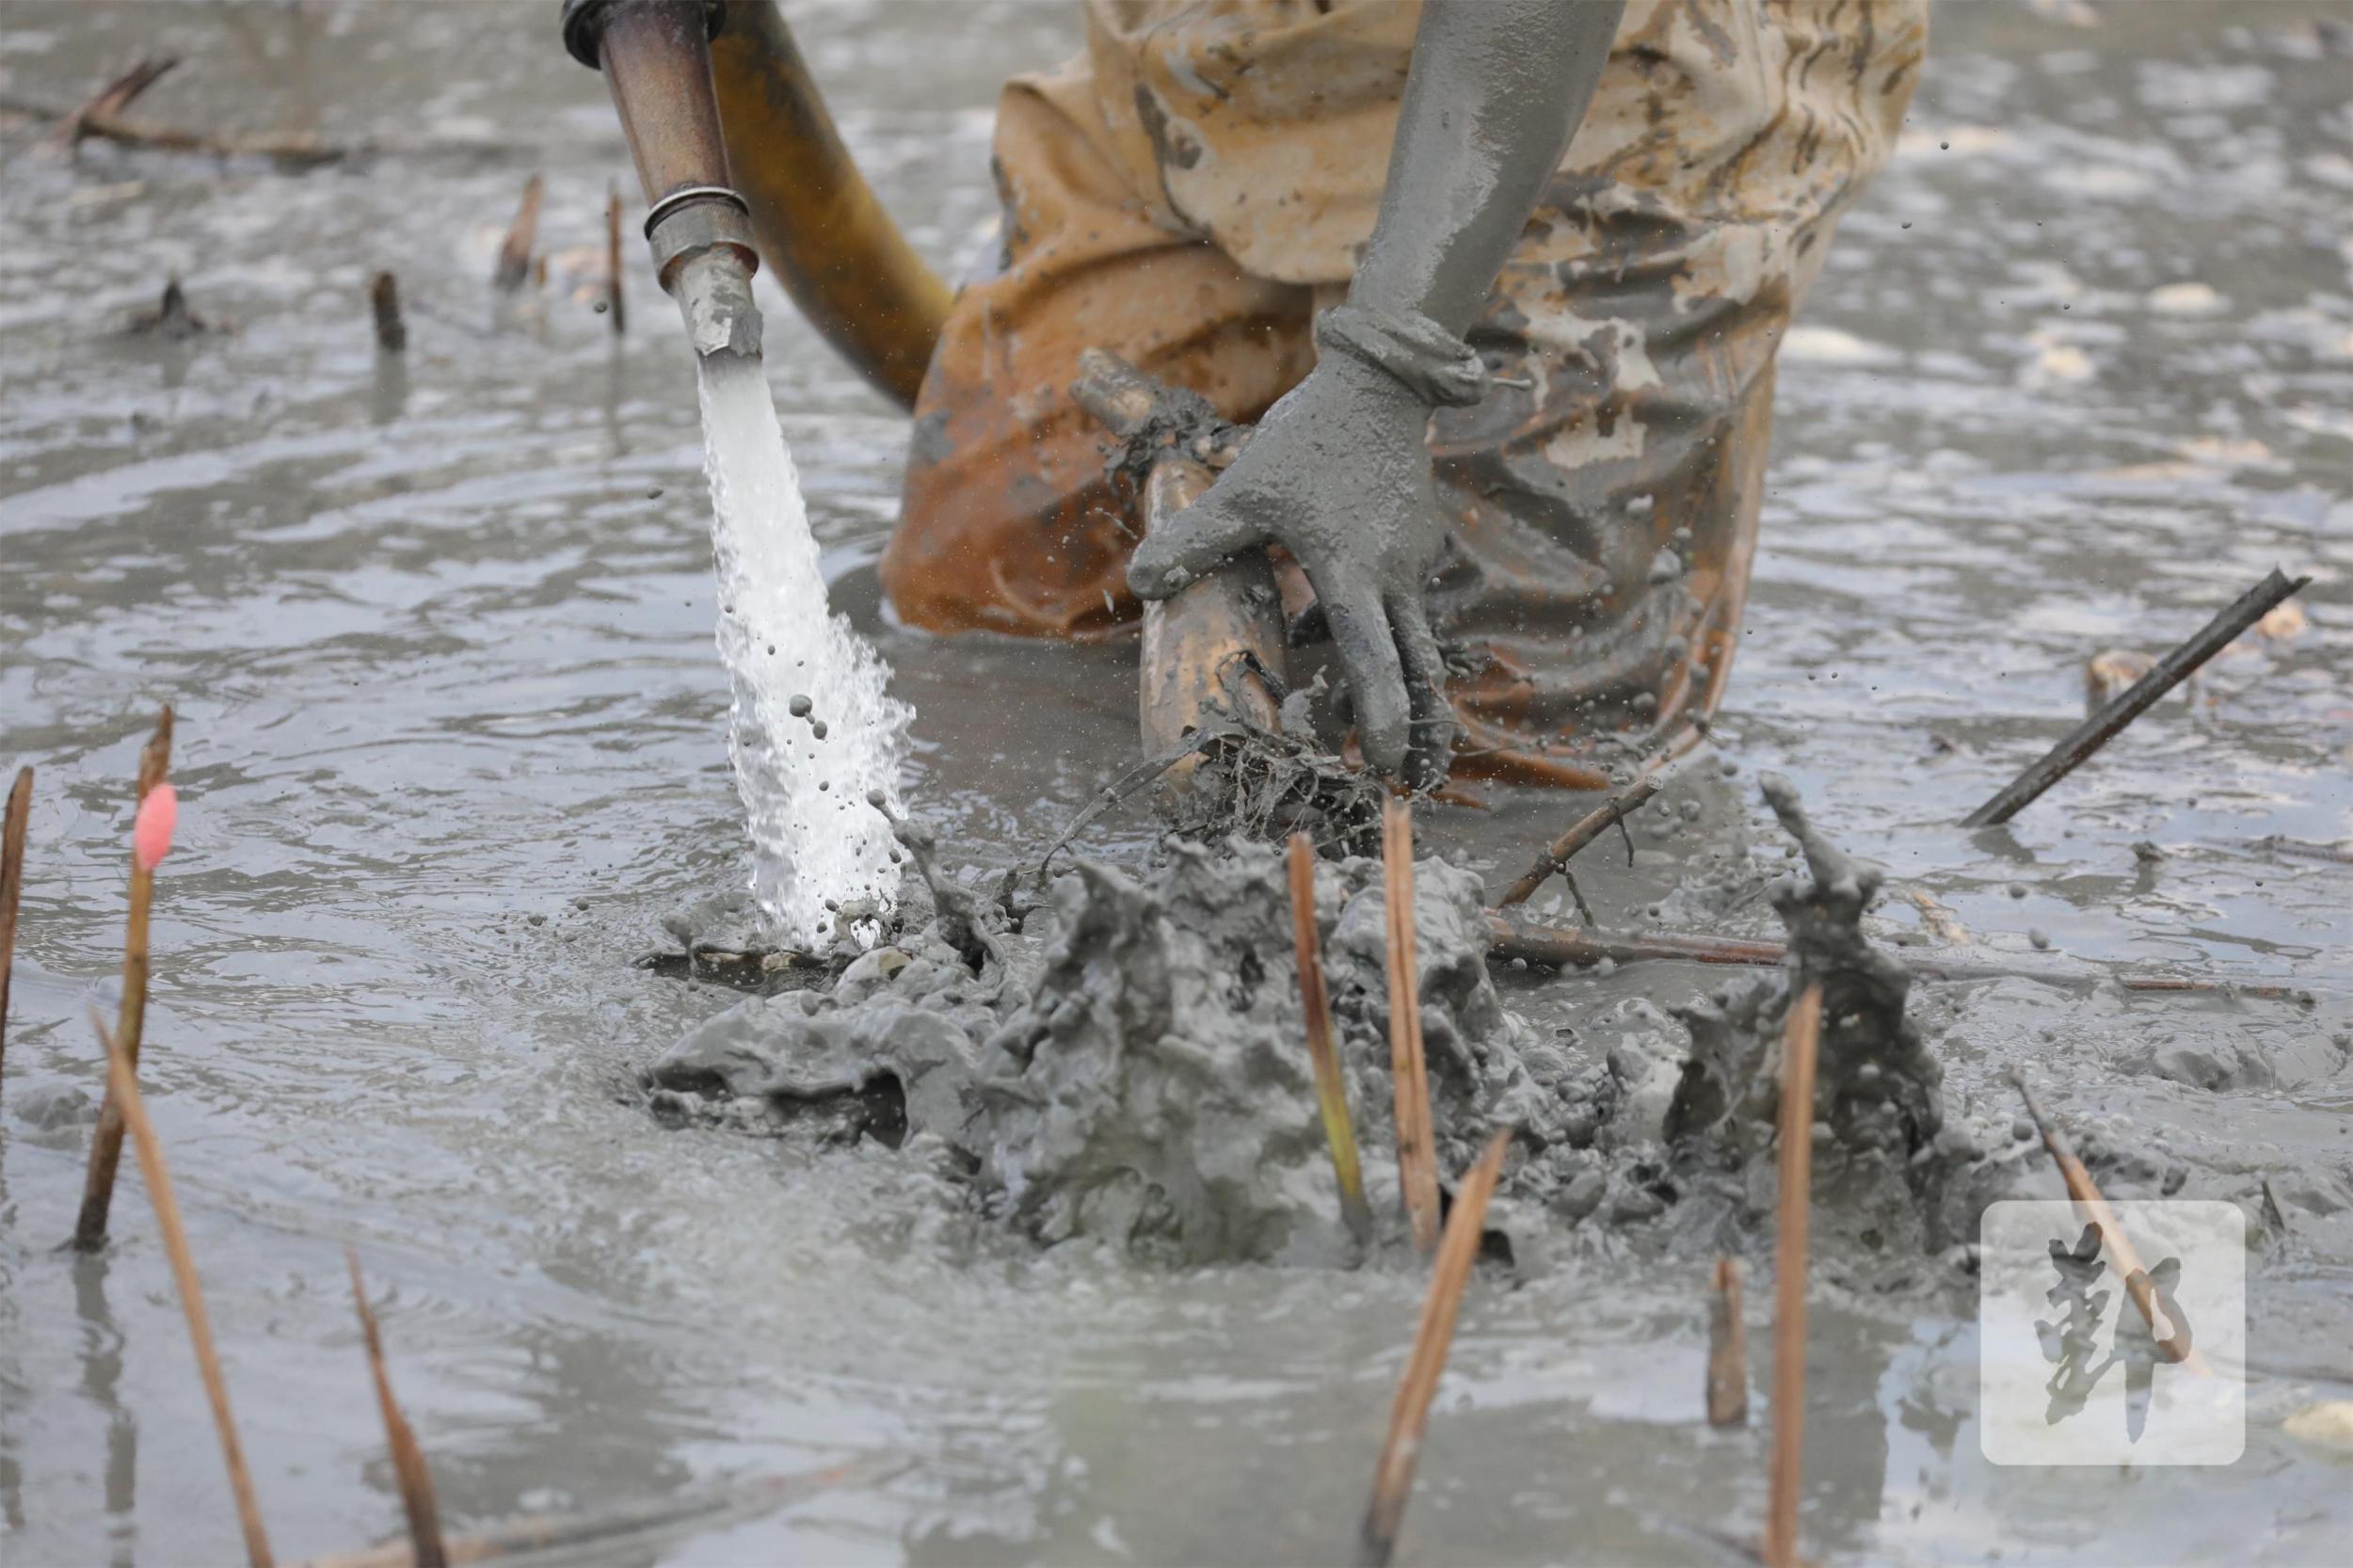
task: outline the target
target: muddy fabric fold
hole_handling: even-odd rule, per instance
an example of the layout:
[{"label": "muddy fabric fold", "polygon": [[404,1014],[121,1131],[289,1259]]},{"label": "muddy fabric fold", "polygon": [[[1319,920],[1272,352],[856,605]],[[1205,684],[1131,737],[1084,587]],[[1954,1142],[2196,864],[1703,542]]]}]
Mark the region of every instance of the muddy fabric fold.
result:
[{"label": "muddy fabric fold", "polygon": [[[1429,427],[1439,497],[1454,529],[1431,602],[1460,670],[1449,690],[1465,727],[1457,772],[1591,780],[1573,760],[1595,734],[1663,731],[1721,700],[1737,640],[1756,539],[1776,345],[1820,266],[1837,217],[1891,152],[1926,45],[1925,0],[1635,0],[1589,114],[1467,341],[1488,383],[1476,403],[1441,408]],[[1337,304],[1377,210],[1419,7],[1387,0],[1093,0],[1085,54],[1059,70],[1013,80],[1000,101],[994,163],[1003,213],[1000,246],[960,291],[918,403],[901,521],[883,561],[884,584],[903,619],[927,629],[1091,639],[1115,634],[1138,615],[1123,574],[1138,528],[1133,488],[1103,469],[1101,434],[1067,394],[1080,349],[1099,345],[1206,397],[1228,419],[1255,420],[1314,364],[1316,311]]]}]

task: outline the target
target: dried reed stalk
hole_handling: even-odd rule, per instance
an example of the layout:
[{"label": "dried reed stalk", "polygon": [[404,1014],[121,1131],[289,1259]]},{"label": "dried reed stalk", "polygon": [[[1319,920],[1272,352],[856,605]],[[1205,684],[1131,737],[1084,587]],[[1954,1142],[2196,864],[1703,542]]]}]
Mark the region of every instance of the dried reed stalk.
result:
[{"label": "dried reed stalk", "polygon": [[428,143],[408,147],[364,144],[328,144],[309,132],[213,133],[105,114],[86,114],[79,128],[82,137],[92,137],[138,150],[213,156],[268,158],[287,169],[301,169],[377,154],[403,152],[417,155],[493,156],[507,151],[503,144],[464,142]]},{"label": "dried reed stalk", "polygon": [[[2072,1201],[2085,1222],[2097,1226],[2118,1273],[2125,1282],[2126,1291],[2154,1337],[2158,1332],[2158,1308],[2154,1288],[2133,1245],[2067,1137],[2050,1119],[2021,1071],[2009,1074],[2045,1146],[2057,1166]],[[2156,1339],[2157,1354],[2199,1376],[2211,1375],[2211,1365],[2191,1346],[2175,1347],[2173,1336]]]},{"label": "dried reed stalk", "polygon": [[1414,1342],[1394,1401],[1359,1542],[1359,1568],[1384,1568],[1390,1562],[1417,1465],[1429,1414],[1450,1346],[1462,1297],[1480,1249],[1485,1214],[1514,1129],[1507,1127],[1495,1133],[1482,1156],[1462,1182],[1449,1213]]},{"label": "dried reed stalk", "polygon": [[356,1252],[346,1246],[345,1254],[372,1375],[407,1519],[414,1568],[447,1568],[449,1556],[441,1529],[430,1475],[422,1451],[391,1387],[376,1319],[368,1302]]},{"label": "dried reed stalk", "polygon": [[2327,844],[2307,842],[2277,835],[2268,835],[2249,841],[2256,847],[2265,849],[2283,856],[2353,865],[2353,848],[2344,844]]},{"label": "dried reed stalk", "polygon": [[1416,1248],[1427,1255],[1439,1239],[1439,1208],[1433,1130],[1421,1026],[1416,940],[1411,808],[1406,802],[1393,797],[1385,802],[1383,824],[1387,985],[1397,1141],[1401,1192]]},{"label": "dried reed stalk", "polygon": [[1791,1004],[1785,1027],[1779,1124],[1779,1210],[1777,1223],[1771,1450],[1764,1558],[1768,1568],[1797,1568],[1796,1544],[1802,1455],[1807,1258],[1816,1065],[1822,1001],[1821,985],[1809,984]]},{"label": "dried reed stalk", "polygon": [[1313,846],[1305,833],[1293,833],[1289,842],[1289,875],[1297,968],[1319,1107],[1340,1194],[1343,1219],[1359,1242],[1370,1240],[1373,1222],[1364,1187],[1359,1154],[1338,1059],[1321,951],[1315,904]]},{"label": "dried reed stalk", "polygon": [[101,88],[99,92],[59,119],[40,145],[52,151],[71,151],[94,130],[94,123],[113,120],[179,63],[179,57],[167,56],[142,59]]},{"label": "dried reed stalk", "polygon": [[8,1000],[22,886],[23,865],[35,769],[26,765],[19,770],[7,801],[4,824],[0,824],[0,1067],[4,1067]]},{"label": "dried reed stalk", "polygon": [[[526,1556],[536,1562],[610,1560],[624,1544],[635,1549],[635,1556],[650,1561],[654,1544],[687,1531],[700,1532],[733,1520],[750,1519],[843,1486],[878,1485],[910,1467],[907,1460],[879,1454],[809,1472],[769,1476],[649,1501],[625,1504],[595,1514],[524,1516],[446,1539],[447,1560],[451,1564],[467,1564]],[[411,1544],[396,1543],[310,1560],[302,1568],[412,1568],[416,1560]]]},{"label": "dried reed stalk", "polygon": [[377,271],[371,279],[369,296],[378,349],[388,353],[399,353],[405,350],[407,338],[395,274],[389,271]]},{"label": "dried reed stalk", "polygon": [[532,278],[533,251],[536,244],[536,228],[544,194],[544,179],[536,172],[526,182],[516,216],[502,244],[492,279],[494,286],[501,292],[513,293]]},{"label": "dried reed stalk", "polygon": [[1711,1425],[1721,1427],[1746,1426],[1748,1416],[1748,1391],[1742,1273],[1737,1261],[1729,1256],[1718,1258],[1713,1270],[1709,1301],[1709,1350],[1705,1388],[1707,1417]]},{"label": "dried reed stalk", "polygon": [[[1607,958],[1620,964],[1645,961],[1682,961],[1715,966],[1777,968],[1787,958],[1787,946],[1778,941],[1695,933],[1623,933],[1590,928],[1570,930],[1490,908],[1487,915],[1491,956],[1563,967],[1588,967]],[[2304,1002],[2312,994],[2307,988],[2291,984],[2198,980],[2180,977],[2046,970],[2026,967],[1969,962],[1905,953],[1904,965],[1918,980],[1955,981],[2015,978],[2061,988],[2086,990],[2108,979],[2130,993],[2217,996]]]},{"label": "dried reed stalk", "polygon": [[1566,967],[1585,967],[1608,958],[1620,964],[1648,960],[1681,961],[1740,967],[1778,967],[1787,955],[1786,944],[1776,941],[1700,934],[1612,932],[1590,928],[1571,930],[1493,910],[1487,912],[1491,951],[1496,957]]},{"label": "dried reed stalk", "polygon": [[[149,929],[155,867],[142,864],[135,849],[131,877],[120,1011],[114,1035],[134,1076],[139,1060],[150,969]],[[93,1134],[83,1201],[72,1244],[80,1251],[96,1252],[104,1246],[113,1191],[120,1162],[124,1128],[123,1115],[110,1088]],[[162,709],[154,732],[142,750],[135,793],[139,804],[168,776],[173,730],[173,709],[168,704]]]},{"label": "dried reed stalk", "polygon": [[606,212],[606,300],[611,329],[617,336],[625,331],[625,317],[622,203],[618,184],[616,180],[610,185]]},{"label": "dried reed stalk", "polygon": [[175,1194],[155,1132],[147,1115],[129,1058],[93,1007],[89,1017],[106,1056],[110,1104],[119,1107],[120,1119],[129,1128],[172,1270],[232,1489],[251,1568],[271,1568],[273,1560],[251,1479],[238,1438],[227,1389],[215,1347],[200,1283],[194,1268]]},{"label": "dried reed stalk", "polygon": [[2004,824],[2107,744],[2139,715],[2279,604],[2309,584],[2310,576],[2290,579],[2276,568],[2265,578],[2217,615],[2206,626],[2165,656],[2147,674],[2088,717],[2014,780],[1962,820],[1962,826],[1974,827]]}]

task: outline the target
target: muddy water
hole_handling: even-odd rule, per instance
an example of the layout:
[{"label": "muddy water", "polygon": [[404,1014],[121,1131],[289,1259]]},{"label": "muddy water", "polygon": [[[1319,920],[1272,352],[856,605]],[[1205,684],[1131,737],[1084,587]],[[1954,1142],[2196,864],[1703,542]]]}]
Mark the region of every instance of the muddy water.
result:
[{"label": "muddy water", "polygon": [[[904,1472],[616,1561],[1332,1560],[1344,1553],[1418,1291],[1409,1271],[1144,1272],[1077,1247],[1036,1256],[924,1222],[891,1158],[657,1128],[632,1086],[638,1067],[731,996],[632,969],[671,910],[744,874],[725,731],[691,367],[641,270],[618,344],[562,277],[514,307],[488,296],[490,247],[528,170],[549,174],[548,244],[590,245],[622,154],[594,80],[560,57],[545,8],[13,6],[0,38],[0,94],[71,102],[140,47],[186,56],[142,112],[203,124],[314,123],[329,137],[512,144],[303,174],[90,148],[71,167],[8,150],[0,207],[0,760],[41,768],[0,1126],[0,1525],[9,1563],[216,1561],[238,1548],[164,1260],[134,1189],[104,1260],[53,1254],[71,1224],[98,1073],[82,1010],[111,992],[133,757],[156,702],[180,705],[181,844],[162,878],[147,1074],[280,1555],[353,1546],[398,1519],[341,1270],[346,1241],[369,1268],[402,1393],[456,1520],[637,1498],[851,1456],[903,1455]],[[1994,1470],[1977,1457],[1973,1331],[1961,1297],[1817,1298],[1804,1541],[1826,1562],[2334,1561],[2352,1519],[2343,1466],[2278,1430],[2284,1413],[2353,1382],[2349,868],[2273,854],[2256,840],[2353,838],[2353,326],[2345,58],[2325,56],[2303,10],[2192,6],[1947,8],[1901,157],[1845,232],[1785,360],[1766,552],[1720,756],[1668,801],[1693,824],[1586,876],[1605,920],[1767,928],[1760,900],[1725,912],[1697,882],[1709,856],[1767,832],[1751,780],[1786,771],[1829,832],[1892,867],[1886,935],[1911,935],[1926,892],[1994,954],[2300,983],[2316,1006],[2077,997],[2018,983],[1936,987],[1925,1019],[1961,1104],[1995,1104],[2001,1068],[2031,1062],[2058,1109],[2106,1116],[2232,1191],[2268,1172],[2293,1228],[2254,1255],[2249,1452],[2233,1468],[2156,1475]],[[1418,1561],[1713,1560],[1693,1527],[1757,1528],[1762,1445],[1702,1426],[1700,1265],[1590,1234],[1525,1283],[1475,1288],[1426,1455],[1404,1549]],[[879,626],[871,567],[892,511],[904,425],[775,304],[770,371],[833,584],[919,710],[906,795],[984,866],[1038,840],[1129,756],[1133,653],[927,641]],[[948,51],[934,9],[794,5],[794,22],[893,209],[944,265],[979,247],[994,83],[1070,47],[1068,9],[962,6]],[[2007,830],[1950,826],[2078,713],[2086,655],[2171,643],[2275,561],[2316,572],[2301,636],[2231,656]],[[1603,1049],[1625,1002],[1686,1000],[1710,977],[1644,966],[1593,980],[1505,975],[1513,1005]],[[1563,802],[1511,799],[1428,836],[1509,875]],[[114,333],[176,271],[228,333],[168,344]],[[376,266],[398,271],[411,308],[405,364],[376,360],[360,291]],[[1097,849],[1132,857],[1149,838],[1132,819],[1097,830]]]}]

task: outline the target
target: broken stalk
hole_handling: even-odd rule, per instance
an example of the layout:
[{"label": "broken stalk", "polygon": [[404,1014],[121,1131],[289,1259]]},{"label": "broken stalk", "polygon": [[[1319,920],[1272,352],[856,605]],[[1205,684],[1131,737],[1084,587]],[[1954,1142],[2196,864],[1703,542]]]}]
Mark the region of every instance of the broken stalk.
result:
[{"label": "broken stalk", "polygon": [[1801,1482],[1805,1368],[1807,1254],[1817,1048],[1822,1009],[1821,985],[1809,984],[1792,1002],[1785,1026],[1779,1122],[1779,1210],[1777,1222],[1771,1450],[1769,1474],[1769,1507],[1764,1556],[1768,1568],[1796,1568],[1797,1520]]},{"label": "broken stalk", "polygon": [[1729,1256],[1718,1257],[1713,1270],[1709,1301],[1709,1349],[1705,1388],[1707,1418],[1712,1426],[1745,1427],[1748,1417],[1748,1398],[1742,1275],[1738,1263]]},{"label": "broken stalk", "polygon": [[21,768],[8,797],[4,825],[0,825],[0,1067],[5,1065],[6,1029],[10,981],[22,888],[23,865],[35,769],[26,765]]},{"label": "broken stalk", "polygon": [[251,1568],[271,1568],[273,1560],[248,1469],[243,1454],[212,1334],[200,1282],[194,1268],[175,1194],[157,1138],[147,1115],[127,1052],[120,1047],[94,1008],[89,1017],[106,1056],[110,1104],[118,1107],[121,1125],[129,1128],[176,1284],[229,1474]]},{"label": "broken stalk", "polygon": [[1430,1412],[1449,1349],[1464,1291],[1480,1249],[1485,1214],[1514,1129],[1507,1127],[1496,1132],[1479,1161],[1464,1178],[1450,1209],[1416,1336],[1395,1398],[1361,1534],[1357,1560],[1361,1568],[1385,1568],[1392,1559]]},{"label": "broken stalk", "polygon": [[[115,1035],[129,1070],[136,1075],[142,1040],[149,975],[149,928],[155,866],[138,851],[136,832],[121,983],[122,994]],[[72,1242],[78,1251],[96,1252],[104,1245],[113,1189],[120,1162],[124,1128],[120,1108],[111,1089],[102,1108],[91,1144],[83,1201]],[[168,774],[174,712],[168,704],[162,709],[154,733],[142,750],[136,783],[136,798],[141,808]]]},{"label": "broken stalk", "polygon": [[1385,802],[1383,822],[1387,984],[1396,1128],[1401,1191],[1416,1247],[1427,1255],[1438,1242],[1439,1214],[1434,1144],[1420,1015],[1415,922],[1411,806],[1393,797]]},{"label": "broken stalk", "polygon": [[622,207],[618,185],[616,181],[610,185],[606,214],[606,299],[612,332],[617,337],[625,331],[624,275],[622,239]]},{"label": "broken stalk", "polygon": [[377,1321],[368,1302],[356,1251],[344,1248],[358,1314],[396,1480],[405,1510],[415,1568],[447,1568],[449,1556],[441,1529],[431,1478],[422,1451],[391,1387]]},{"label": "broken stalk", "polygon": [[2265,615],[2312,581],[2308,576],[2291,580],[2276,568],[2267,577],[2217,615],[2196,634],[2166,655],[2150,672],[2090,715],[2013,781],[1962,820],[1962,826],[1975,827],[2003,824],[2097,752],[2139,715]]},{"label": "broken stalk", "polygon": [[1316,919],[1313,848],[1306,835],[1295,832],[1289,841],[1289,874],[1297,970],[1320,1110],[1348,1228],[1360,1243],[1370,1240],[1373,1222],[1364,1187],[1359,1155],[1337,1055]]},{"label": "broken stalk", "polygon": [[499,251],[492,280],[494,287],[502,293],[516,293],[531,277],[537,224],[544,193],[544,178],[536,172],[525,184],[516,215]]},{"label": "broken stalk", "polygon": [[2189,1345],[2177,1345],[2177,1336],[2159,1336],[2158,1309],[2154,1288],[2135,1249],[2067,1137],[2050,1119],[2021,1071],[2013,1070],[2010,1075],[2044,1145],[2057,1166],[2066,1188],[2081,1218],[2098,1228],[2126,1289],[2155,1341],[2156,1352],[2167,1360],[2201,1376],[2210,1375],[2211,1366]]}]

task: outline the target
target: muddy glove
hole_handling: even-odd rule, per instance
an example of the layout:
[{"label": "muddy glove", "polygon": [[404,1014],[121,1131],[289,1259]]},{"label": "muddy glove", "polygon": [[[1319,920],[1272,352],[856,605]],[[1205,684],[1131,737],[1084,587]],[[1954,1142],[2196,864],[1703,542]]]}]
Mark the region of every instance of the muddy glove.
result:
[{"label": "muddy glove", "polygon": [[1239,551],[1273,541],[1291,551],[1314,585],[1353,696],[1361,748],[1374,768],[1421,789],[1443,780],[1454,726],[1426,608],[1427,581],[1445,541],[1424,437],[1433,406],[1478,402],[1487,376],[1463,340],[1590,102],[1624,6],[1618,0],[1428,0],[1419,23],[1379,218],[1345,304],[1318,319],[1319,366],[1269,412],[1246,452],[1199,501],[1141,543],[1129,566],[1129,585],[1144,600],[1166,598]]},{"label": "muddy glove", "polygon": [[1426,589],[1446,540],[1424,438],[1432,402],[1475,402],[1484,390],[1485,372],[1470,350],[1425,318],[1386,319],[1343,305],[1317,323],[1322,360],[1309,376],[1271,409],[1245,452],[1199,503],[1165,521],[1140,544],[1129,566],[1129,584],[1143,599],[1165,598],[1241,551],[1274,541],[1291,552],[1311,582],[1352,691],[1360,745],[1372,766],[1418,789],[1443,781],[1455,723],[1443,695],[1444,670],[1426,611]]}]

